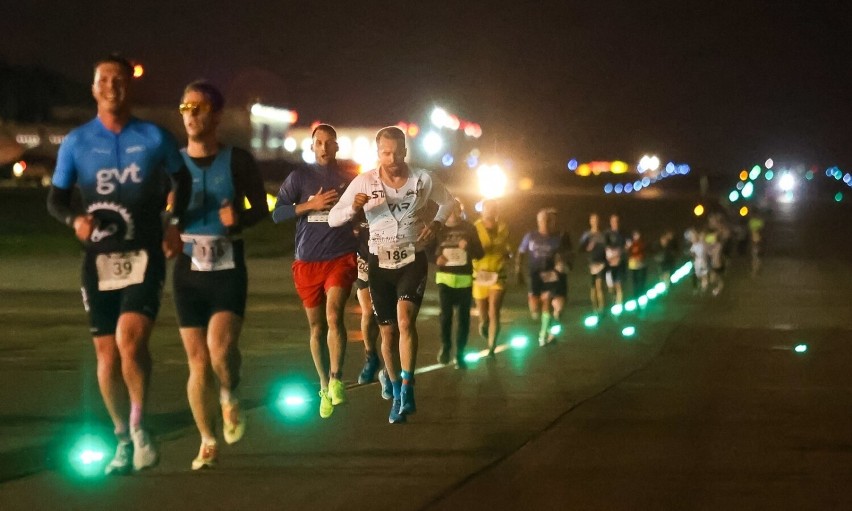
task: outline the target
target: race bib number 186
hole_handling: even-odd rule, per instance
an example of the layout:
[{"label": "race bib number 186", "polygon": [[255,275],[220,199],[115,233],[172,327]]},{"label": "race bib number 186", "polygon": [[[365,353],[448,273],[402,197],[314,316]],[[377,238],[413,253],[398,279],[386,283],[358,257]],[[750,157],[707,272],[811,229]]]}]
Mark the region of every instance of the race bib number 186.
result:
[{"label": "race bib number 186", "polygon": [[379,267],[386,269],[395,269],[403,267],[409,264],[415,260],[415,246],[411,243],[405,246],[392,245],[379,247],[378,256]]}]

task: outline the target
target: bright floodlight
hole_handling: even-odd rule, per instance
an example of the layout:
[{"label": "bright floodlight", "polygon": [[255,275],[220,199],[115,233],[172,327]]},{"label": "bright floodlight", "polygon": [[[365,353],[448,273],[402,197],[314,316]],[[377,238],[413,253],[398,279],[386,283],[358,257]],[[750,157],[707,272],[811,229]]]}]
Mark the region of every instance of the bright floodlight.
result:
[{"label": "bright floodlight", "polygon": [[443,141],[441,137],[438,133],[434,132],[430,132],[425,135],[423,142],[423,148],[427,154],[431,156],[436,154],[440,151],[443,146]]},{"label": "bright floodlight", "polygon": [[448,113],[442,108],[436,107],[432,112],[430,116],[430,120],[433,125],[440,128],[445,126],[449,119]]},{"label": "bright floodlight", "polygon": [[497,198],[501,197],[505,194],[508,181],[505,173],[500,166],[483,164],[477,170],[477,175],[479,183],[480,194],[487,199]]},{"label": "bright floodlight", "polygon": [[783,174],[780,179],[778,185],[781,190],[785,192],[789,192],[793,190],[796,185],[796,181],[794,175],[788,172]]}]

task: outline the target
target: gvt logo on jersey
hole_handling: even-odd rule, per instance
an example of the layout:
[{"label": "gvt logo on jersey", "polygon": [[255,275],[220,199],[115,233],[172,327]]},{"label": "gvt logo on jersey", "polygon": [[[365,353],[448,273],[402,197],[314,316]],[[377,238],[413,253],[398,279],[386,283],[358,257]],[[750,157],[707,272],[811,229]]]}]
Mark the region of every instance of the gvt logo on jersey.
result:
[{"label": "gvt logo on jersey", "polygon": [[98,193],[104,195],[112,193],[116,187],[116,182],[120,184],[124,184],[129,181],[135,183],[142,183],[142,178],[140,175],[140,167],[133,163],[122,171],[116,168],[98,170],[96,174],[97,185],[96,190]]}]

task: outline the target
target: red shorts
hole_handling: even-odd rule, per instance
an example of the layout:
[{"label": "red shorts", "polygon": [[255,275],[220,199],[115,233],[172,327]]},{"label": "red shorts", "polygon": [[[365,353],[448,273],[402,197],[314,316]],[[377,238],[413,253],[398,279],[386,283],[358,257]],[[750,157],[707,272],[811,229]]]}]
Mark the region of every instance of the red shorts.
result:
[{"label": "red shorts", "polygon": [[297,292],[306,308],[318,307],[324,303],[327,291],[332,287],[338,287],[350,290],[357,277],[357,266],[355,252],[327,261],[303,261],[297,260],[293,262],[292,267],[293,278]]}]

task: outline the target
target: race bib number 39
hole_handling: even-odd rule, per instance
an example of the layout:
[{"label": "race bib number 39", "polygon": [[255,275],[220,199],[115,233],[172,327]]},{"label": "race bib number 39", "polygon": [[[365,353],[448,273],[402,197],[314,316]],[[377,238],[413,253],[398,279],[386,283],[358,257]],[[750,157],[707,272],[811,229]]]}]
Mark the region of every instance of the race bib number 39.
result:
[{"label": "race bib number 39", "polygon": [[182,235],[183,240],[192,244],[191,266],[191,270],[196,271],[217,271],[231,269],[235,268],[232,242],[227,237],[216,236],[194,235]]},{"label": "race bib number 39", "polygon": [[415,260],[415,248],[414,244],[409,244],[404,246],[399,246],[395,245],[389,246],[380,246],[378,252],[378,259],[379,267],[386,269],[395,269],[403,267],[411,263]]},{"label": "race bib number 39", "polygon": [[319,211],[317,212],[312,212],[307,215],[307,221],[309,222],[328,223],[329,211]]},{"label": "race bib number 39", "polygon": [[101,254],[96,257],[96,266],[98,277],[98,290],[103,291],[111,291],[120,289],[143,282],[148,260],[148,253],[144,250]]}]

